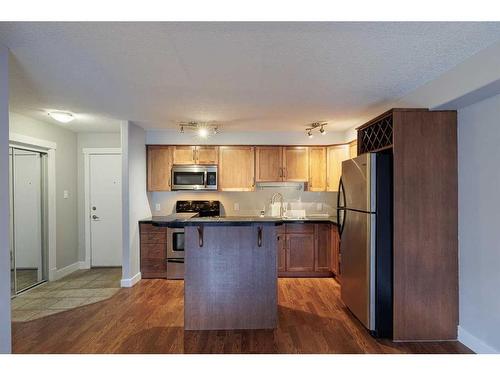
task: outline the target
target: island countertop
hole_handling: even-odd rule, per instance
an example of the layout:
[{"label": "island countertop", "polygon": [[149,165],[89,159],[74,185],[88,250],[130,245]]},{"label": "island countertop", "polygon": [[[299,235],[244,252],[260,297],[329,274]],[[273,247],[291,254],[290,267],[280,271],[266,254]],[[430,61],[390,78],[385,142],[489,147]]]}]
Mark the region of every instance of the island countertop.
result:
[{"label": "island countertop", "polygon": [[256,224],[269,225],[274,225],[276,226],[288,223],[300,224],[305,223],[331,223],[337,225],[337,218],[332,216],[311,216],[303,218],[285,218],[265,216],[230,216],[208,217],[198,217],[193,215],[193,217],[181,217],[175,214],[164,216],[154,216],[141,220],[140,223],[148,223],[157,226],[177,228],[181,227],[202,225],[219,226],[244,226]]}]

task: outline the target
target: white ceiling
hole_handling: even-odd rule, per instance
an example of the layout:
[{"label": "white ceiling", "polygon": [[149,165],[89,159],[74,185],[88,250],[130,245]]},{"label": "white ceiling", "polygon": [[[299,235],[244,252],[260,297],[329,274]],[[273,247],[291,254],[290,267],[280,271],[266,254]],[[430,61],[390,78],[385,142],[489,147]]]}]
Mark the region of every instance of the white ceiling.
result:
[{"label": "white ceiling", "polygon": [[164,23],[0,23],[0,41],[11,49],[11,110],[45,119],[47,109],[71,110],[80,118],[71,125],[77,131],[108,131],[117,126],[117,120],[132,120],[147,129],[173,128],[178,121],[221,121],[224,131],[303,130],[306,123],[322,120],[331,122],[330,130],[344,130],[356,124],[359,119],[432,80],[479,51],[500,40],[500,23],[337,23]]}]

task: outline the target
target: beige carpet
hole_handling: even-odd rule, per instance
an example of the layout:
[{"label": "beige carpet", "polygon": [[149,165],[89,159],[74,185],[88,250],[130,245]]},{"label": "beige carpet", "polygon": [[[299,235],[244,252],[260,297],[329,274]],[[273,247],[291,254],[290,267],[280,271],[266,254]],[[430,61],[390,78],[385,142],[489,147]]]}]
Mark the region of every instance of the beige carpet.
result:
[{"label": "beige carpet", "polygon": [[29,321],[49,315],[81,306],[98,302],[109,298],[115,294],[120,288],[121,268],[96,268],[94,269],[77,271],[60,280],[43,284],[19,295],[12,299],[12,321]]}]

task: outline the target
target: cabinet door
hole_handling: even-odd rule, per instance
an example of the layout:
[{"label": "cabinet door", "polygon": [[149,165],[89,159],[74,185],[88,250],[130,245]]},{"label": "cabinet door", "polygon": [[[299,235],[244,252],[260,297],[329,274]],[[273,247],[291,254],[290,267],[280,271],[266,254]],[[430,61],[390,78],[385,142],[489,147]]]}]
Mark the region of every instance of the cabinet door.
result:
[{"label": "cabinet door", "polygon": [[307,182],[309,179],[309,153],[308,147],[283,147],[283,169],[284,181],[303,181]]},{"label": "cabinet door", "polygon": [[340,278],[340,239],[337,225],[331,225],[331,261],[330,270],[334,273],[337,278]]},{"label": "cabinet door", "polygon": [[171,177],[172,155],[172,150],[170,146],[157,146],[153,145],[151,146],[147,146],[147,185],[148,191],[169,191],[171,188]]},{"label": "cabinet door", "polygon": [[287,246],[286,255],[286,270],[291,272],[296,271],[314,271],[314,234],[300,233],[291,233],[286,235]]},{"label": "cabinet door", "polygon": [[358,156],[357,153],[357,140],[355,140],[349,143],[349,157],[350,159],[354,158]]},{"label": "cabinet door", "polygon": [[274,182],[283,180],[282,147],[276,147],[273,146],[269,147],[256,147],[256,182]]},{"label": "cabinet door", "polygon": [[216,146],[196,146],[196,164],[217,164],[218,162],[218,147]]},{"label": "cabinet door", "polygon": [[316,238],[315,265],[315,271],[329,271],[331,264],[331,224],[316,224],[315,228]]},{"label": "cabinet door", "polygon": [[349,159],[349,145],[337,145],[335,146],[330,146],[327,150],[328,154],[327,161],[327,191],[338,191],[338,187],[341,174],[341,165],[343,160]]},{"label": "cabinet door", "polygon": [[195,159],[196,147],[194,146],[173,146],[173,164],[195,164],[196,160]]},{"label": "cabinet door", "polygon": [[278,250],[277,262],[278,272],[285,272],[286,270],[286,236],[284,228],[284,225],[277,230],[277,241],[278,247],[277,252]]},{"label": "cabinet door", "polygon": [[308,191],[326,191],[327,179],[327,151],[326,147],[309,147],[309,182]]},{"label": "cabinet door", "polygon": [[244,146],[221,146],[219,154],[219,190],[224,191],[250,191],[254,190],[255,181],[254,154],[254,147]]}]

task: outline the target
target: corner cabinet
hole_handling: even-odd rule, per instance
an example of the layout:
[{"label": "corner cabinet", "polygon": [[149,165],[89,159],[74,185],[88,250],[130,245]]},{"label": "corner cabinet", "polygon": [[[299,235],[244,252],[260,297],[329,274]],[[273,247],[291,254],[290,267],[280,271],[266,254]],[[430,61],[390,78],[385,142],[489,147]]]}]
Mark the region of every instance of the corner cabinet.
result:
[{"label": "corner cabinet", "polygon": [[254,147],[250,146],[219,146],[219,180],[218,185],[220,191],[253,191],[255,187],[255,164]]},{"label": "corner cabinet", "polygon": [[322,192],[327,190],[327,147],[318,147],[314,146],[309,148],[309,181],[308,190],[315,192]]},{"label": "corner cabinet", "polygon": [[338,191],[342,168],[342,161],[346,160],[350,158],[349,151],[349,145],[345,144],[340,145],[330,146],[327,149],[327,191]]},{"label": "corner cabinet", "polygon": [[171,191],[171,177],[172,155],[172,146],[153,145],[149,145],[146,150],[147,154],[147,191]]}]

